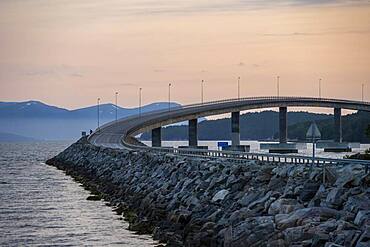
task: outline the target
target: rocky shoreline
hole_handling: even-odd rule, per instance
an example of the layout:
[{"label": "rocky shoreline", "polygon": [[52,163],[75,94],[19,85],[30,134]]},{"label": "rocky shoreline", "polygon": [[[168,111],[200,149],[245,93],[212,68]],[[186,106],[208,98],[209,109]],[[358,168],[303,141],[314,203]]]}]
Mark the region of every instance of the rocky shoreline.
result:
[{"label": "rocky shoreline", "polygon": [[309,168],[301,165],[279,165],[257,161],[249,161],[242,164],[236,164],[223,160],[214,160],[180,157],[142,152],[125,151],[92,146],[85,139],[82,139],[46,163],[63,170],[80,182],[95,195],[90,200],[104,199],[129,221],[131,230],[141,233],[150,233],[157,239],[170,246],[322,246],[330,247],[339,246],[370,246],[370,175],[364,173],[363,167],[356,165],[340,168],[326,168],[326,184],[323,186],[323,168],[315,168],[309,174]]}]

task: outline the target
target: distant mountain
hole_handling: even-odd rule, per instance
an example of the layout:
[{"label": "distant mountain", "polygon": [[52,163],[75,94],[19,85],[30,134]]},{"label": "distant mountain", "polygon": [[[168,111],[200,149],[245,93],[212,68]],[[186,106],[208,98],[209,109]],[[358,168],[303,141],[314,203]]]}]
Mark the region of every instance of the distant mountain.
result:
[{"label": "distant mountain", "polygon": [[[38,101],[27,101],[25,102],[0,102],[0,132],[13,133],[17,135],[26,136],[37,139],[44,140],[72,140],[76,139],[81,135],[81,131],[87,131],[96,129],[97,125],[97,105],[79,109],[71,110],[48,105]],[[116,106],[112,104],[103,104],[99,106],[100,124],[115,120]],[[143,106],[141,110],[143,113],[155,110],[168,109],[168,102],[159,102]],[[118,107],[117,112],[118,118],[126,117],[140,112],[138,108],[126,108]],[[176,103],[171,103],[172,108],[182,106]]]},{"label": "distant mountain", "polygon": [[[79,118],[97,118],[97,105],[92,106],[73,110],[69,110],[53,106],[48,105],[38,101],[27,101],[25,102],[0,102],[0,118],[50,118],[70,118],[74,119]],[[99,109],[100,119],[114,119],[116,112],[116,106],[113,104],[100,104]],[[143,113],[151,111],[165,109],[169,107],[168,102],[159,102],[143,106],[141,110]],[[117,106],[117,114],[119,118],[127,117],[128,116],[139,113],[139,108],[124,108]],[[182,106],[176,103],[171,103],[171,108]]]},{"label": "distant mountain", "polygon": [[19,135],[8,133],[6,133],[0,132],[0,142],[28,142],[37,141],[36,139]]},{"label": "distant mountain", "polygon": [[65,109],[53,106],[47,105],[41,102],[37,101],[27,101],[25,102],[0,102],[0,118],[23,118],[27,117],[40,118],[48,117],[46,118],[59,117],[63,117],[67,115],[69,111]]}]

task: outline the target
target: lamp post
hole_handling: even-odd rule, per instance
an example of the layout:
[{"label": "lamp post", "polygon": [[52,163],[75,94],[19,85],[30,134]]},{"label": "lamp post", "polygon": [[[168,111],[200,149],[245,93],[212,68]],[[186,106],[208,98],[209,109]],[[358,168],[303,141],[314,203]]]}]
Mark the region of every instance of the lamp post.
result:
[{"label": "lamp post", "polygon": [[238,98],[240,101],[240,75],[238,78]]},{"label": "lamp post", "polygon": [[319,97],[321,100],[321,83],[322,79],[320,77],[319,82]]},{"label": "lamp post", "polygon": [[280,76],[277,76],[277,95],[279,98],[280,94]]},{"label": "lamp post", "polygon": [[97,124],[98,128],[97,128],[99,132],[100,124],[100,98],[98,98],[97,101]]},{"label": "lamp post", "polygon": [[118,118],[118,103],[117,105],[118,98],[117,100],[118,96],[118,92],[115,92],[115,119],[117,122]]},{"label": "lamp post", "polygon": [[170,112],[171,108],[171,85],[173,84],[169,83],[168,86],[168,109]]},{"label": "lamp post", "polygon": [[201,83],[201,101],[202,105],[204,101],[203,100],[203,92],[204,88],[203,90],[204,85],[202,84],[204,84],[204,80],[202,80]]},{"label": "lamp post", "polygon": [[364,102],[364,86],[365,86],[363,82],[362,87],[362,102]]},{"label": "lamp post", "polygon": [[142,89],[140,86],[139,91],[139,117],[141,117],[141,107],[142,101],[141,103],[142,99]]}]

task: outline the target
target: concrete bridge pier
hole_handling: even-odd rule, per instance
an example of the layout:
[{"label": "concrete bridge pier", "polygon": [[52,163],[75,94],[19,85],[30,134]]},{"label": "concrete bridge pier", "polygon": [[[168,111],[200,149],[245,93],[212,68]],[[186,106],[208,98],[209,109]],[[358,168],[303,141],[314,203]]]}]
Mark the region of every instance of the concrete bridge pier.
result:
[{"label": "concrete bridge pier", "polygon": [[[286,106],[282,107],[279,107],[279,143],[277,144],[263,144],[265,143],[260,144],[260,148],[263,149],[268,149],[270,153],[298,153],[298,145],[295,143],[288,143],[288,129],[287,118],[288,110]],[[300,145],[300,148],[304,148],[304,145]]]},{"label": "concrete bridge pier", "polygon": [[317,144],[318,148],[323,148],[325,152],[351,152],[353,147],[355,148],[360,146],[360,144],[358,143],[344,143],[342,137],[342,119],[341,108],[336,107],[335,109],[334,107],[334,142],[325,142]]},{"label": "concrete bridge pier", "polygon": [[338,143],[341,143],[342,141],[342,123],[341,112],[341,108],[334,108],[334,141]]},{"label": "concrete bridge pier", "polygon": [[197,131],[198,119],[191,119],[190,121],[189,119],[188,131],[188,135],[189,147],[191,147],[196,148],[198,145],[198,135]]},{"label": "concrete bridge pier", "polygon": [[342,116],[341,112],[342,112],[341,108],[338,107],[334,108],[334,136],[333,141],[322,141],[317,144],[317,148],[321,148],[324,149],[324,152],[351,152],[353,147],[354,148],[360,148],[360,143],[353,143],[343,142],[342,133]]},{"label": "concrete bridge pier", "polygon": [[250,150],[250,145],[240,145],[240,112],[238,111],[236,112],[232,112],[231,115],[231,146],[225,147],[223,147],[223,150],[229,150],[243,152],[249,152]]},{"label": "concrete bridge pier", "polygon": [[287,137],[288,132],[287,127],[287,107],[279,107],[279,142],[282,143],[287,143],[288,135]]},{"label": "concrete bridge pier", "polygon": [[152,147],[161,147],[161,139],[162,141],[161,132],[161,127],[157,127],[159,128],[152,129]]},{"label": "concrete bridge pier", "polygon": [[231,115],[231,135],[232,147],[236,147],[240,145],[240,112],[232,112]]}]

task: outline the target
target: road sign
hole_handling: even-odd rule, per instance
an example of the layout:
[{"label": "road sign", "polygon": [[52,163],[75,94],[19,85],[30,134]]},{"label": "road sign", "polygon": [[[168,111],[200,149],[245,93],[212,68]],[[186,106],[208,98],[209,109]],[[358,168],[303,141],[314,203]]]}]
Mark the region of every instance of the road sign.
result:
[{"label": "road sign", "polygon": [[321,139],[321,133],[317,125],[313,122],[309,128],[306,135],[306,138],[312,140],[317,140]]},{"label": "road sign", "polygon": [[320,139],[321,139],[321,135],[320,131],[317,126],[315,122],[313,122],[309,128],[307,132],[306,137],[307,139],[312,140],[313,150],[312,157],[312,161],[310,169],[310,173],[312,172],[313,166],[315,163],[315,155],[316,141]]}]

